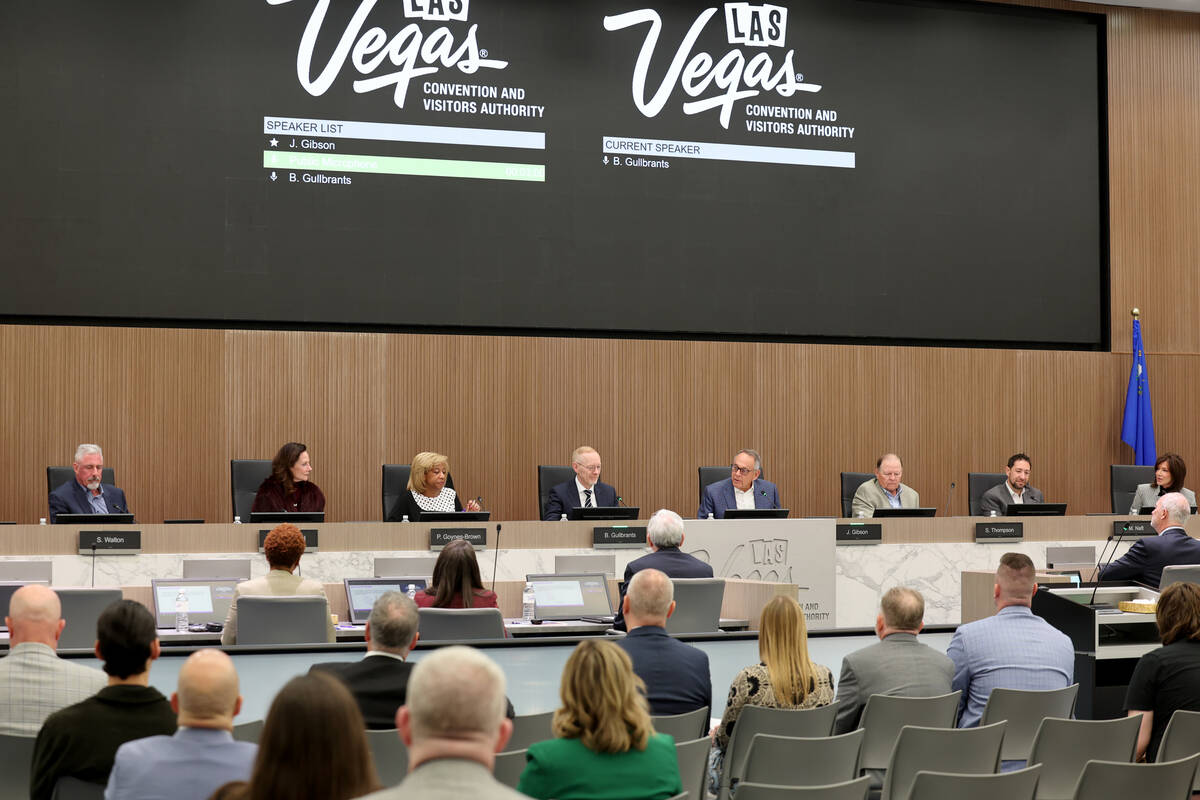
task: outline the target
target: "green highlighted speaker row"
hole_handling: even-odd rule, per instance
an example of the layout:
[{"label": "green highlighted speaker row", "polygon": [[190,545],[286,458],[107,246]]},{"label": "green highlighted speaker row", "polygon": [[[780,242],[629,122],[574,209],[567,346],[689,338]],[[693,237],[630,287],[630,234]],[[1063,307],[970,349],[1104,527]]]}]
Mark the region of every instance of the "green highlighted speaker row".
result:
[{"label": "green highlighted speaker row", "polygon": [[325,171],[460,178],[545,182],[545,166],[540,164],[526,164],[419,158],[340,154],[319,154],[269,150],[263,152],[263,167],[284,170]]}]

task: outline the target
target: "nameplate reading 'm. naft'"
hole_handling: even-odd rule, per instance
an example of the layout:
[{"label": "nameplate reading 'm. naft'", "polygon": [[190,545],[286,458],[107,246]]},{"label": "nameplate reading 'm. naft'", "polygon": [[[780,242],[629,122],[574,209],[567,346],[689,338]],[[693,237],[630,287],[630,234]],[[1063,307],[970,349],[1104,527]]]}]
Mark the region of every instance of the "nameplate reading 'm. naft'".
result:
[{"label": "nameplate reading 'm. naft'", "polygon": [[1131,538],[1157,535],[1157,531],[1155,531],[1150,522],[1146,520],[1126,520],[1113,522],[1113,534],[1111,538]]},{"label": "nameplate reading 'm. naft'", "polygon": [[[305,541],[305,553],[319,551],[319,538],[317,529],[300,529]],[[260,529],[258,535],[258,551],[263,553],[265,540],[270,531],[269,529]]]},{"label": "nameplate reading 'm. naft'", "polygon": [[85,555],[134,555],[141,553],[141,531],[95,531],[79,530],[79,553]]},{"label": "nameplate reading 'm. naft'", "polygon": [[461,539],[467,541],[477,550],[486,548],[487,528],[467,528],[457,527],[455,528],[431,528],[429,550],[434,551],[441,550],[452,541]]},{"label": "nameplate reading 'm. naft'", "polygon": [[843,523],[835,525],[835,544],[840,546],[847,545],[873,545],[882,543],[882,523]]},{"label": "nameplate reading 'm. naft'", "polygon": [[1023,541],[1023,522],[1006,522],[1004,523],[976,523],[975,543],[993,543],[1014,542]]},{"label": "nameplate reading 'm. naft'", "polygon": [[647,528],[643,526],[595,526],[593,530],[593,547],[598,549],[607,548],[621,548],[642,549],[647,545]]}]

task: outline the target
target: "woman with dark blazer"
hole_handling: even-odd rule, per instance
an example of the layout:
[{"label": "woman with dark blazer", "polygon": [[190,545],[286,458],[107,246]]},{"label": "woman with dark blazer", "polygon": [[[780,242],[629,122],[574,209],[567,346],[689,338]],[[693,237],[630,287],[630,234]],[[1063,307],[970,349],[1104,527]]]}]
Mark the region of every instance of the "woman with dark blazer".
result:
[{"label": "woman with dark blazer", "polygon": [[397,522],[407,520],[413,522],[420,521],[423,512],[479,511],[481,506],[474,500],[468,500],[464,507],[454,489],[446,486],[449,473],[448,458],[440,454],[429,452],[421,452],[414,457],[406,490],[400,496],[388,517],[388,521]]},{"label": "woman with dark blazer", "polygon": [[252,505],[251,512],[324,512],[326,499],[322,492],[310,479],[312,468],[306,445],[298,442],[289,442],[281,447],[271,463],[272,474],[260,484]]},{"label": "woman with dark blazer", "polygon": [[1159,456],[1155,463],[1155,479],[1153,483],[1138,485],[1129,514],[1140,514],[1142,508],[1155,506],[1162,495],[1172,492],[1178,492],[1184,495],[1190,506],[1196,507],[1195,493],[1183,486],[1187,471],[1186,464],[1181,457],[1173,453],[1166,453]]}]

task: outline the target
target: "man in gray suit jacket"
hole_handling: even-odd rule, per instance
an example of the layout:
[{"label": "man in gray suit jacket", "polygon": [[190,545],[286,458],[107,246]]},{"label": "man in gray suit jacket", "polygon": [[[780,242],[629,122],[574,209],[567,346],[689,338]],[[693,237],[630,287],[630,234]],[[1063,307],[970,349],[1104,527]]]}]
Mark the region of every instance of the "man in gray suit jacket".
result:
[{"label": "man in gray suit jacket", "polygon": [[841,734],[857,729],[866,700],[873,694],[921,698],[949,693],[955,666],[946,655],[917,641],[917,635],[923,626],[924,601],[920,593],[909,588],[895,587],[884,594],[875,627],[879,642],[844,656],[837,688],[837,700],[841,703],[835,722],[834,734]]},{"label": "man in gray suit jacket", "polygon": [[983,494],[980,501],[980,509],[982,514],[986,515],[993,511],[1000,515],[1005,515],[1008,505],[1019,504],[1035,504],[1045,502],[1041,491],[1028,485],[1031,472],[1031,460],[1025,453],[1017,453],[1010,457],[1005,468],[1005,481],[993,487]]},{"label": "man in gray suit jacket", "polygon": [[864,482],[855,493],[852,503],[852,513],[857,517],[871,517],[875,508],[915,508],[920,507],[919,493],[901,482],[903,471],[902,461],[898,455],[889,453],[880,457],[877,461],[874,479]]}]

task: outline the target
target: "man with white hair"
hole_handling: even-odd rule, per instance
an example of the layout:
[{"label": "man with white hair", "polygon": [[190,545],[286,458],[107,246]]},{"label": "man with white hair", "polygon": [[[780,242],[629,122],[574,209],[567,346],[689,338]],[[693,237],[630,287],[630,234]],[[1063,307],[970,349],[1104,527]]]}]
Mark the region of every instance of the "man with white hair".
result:
[{"label": "man with white hair", "polygon": [[657,569],[644,569],[636,573],[627,585],[622,609],[630,633],[616,643],[630,655],[634,671],[646,684],[646,695],[652,715],[675,715],[711,706],[711,681],[708,655],[702,651],[669,636],[665,630],[667,618],[674,612],[673,585],[669,577]]},{"label": "man with white hair", "polygon": [[373,800],[398,800],[403,797],[424,800],[460,800],[464,798],[498,798],[502,800],[527,800],[524,796],[497,781],[492,774],[496,753],[502,752],[512,733],[512,722],[505,717],[505,678],[499,667],[477,650],[462,645],[438,648],[415,665],[409,684],[408,703],[397,710],[396,726],[409,754],[409,772],[398,786],[368,795]]},{"label": "man with white hair", "polygon": [[616,630],[626,630],[626,625],[623,616],[623,604],[626,590],[635,573],[645,569],[656,569],[673,578],[713,578],[712,567],[699,559],[680,550],[684,540],[684,523],[679,514],[667,509],[660,509],[649,520],[647,526],[647,541],[652,552],[632,561],[627,565],[614,624]]},{"label": "man with white hair", "polygon": [[107,677],[102,671],[58,658],[56,652],[57,642],[66,624],[61,615],[61,604],[56,592],[42,584],[28,584],[12,594],[5,623],[10,631],[10,653],[0,661],[0,734],[31,737],[36,736],[47,715],[92,696],[107,685]]},{"label": "man with white hair", "polygon": [[549,521],[559,521],[564,514],[571,516],[575,509],[589,507],[614,506],[618,505],[618,497],[614,486],[599,481],[602,467],[601,457],[595,449],[589,446],[580,446],[571,454],[572,467],[576,474],[576,478],[554,486],[549,493],[543,519]]},{"label": "man with white hair", "polygon": [[1156,588],[1160,585],[1163,567],[1171,565],[1200,563],[1200,542],[1188,535],[1184,528],[1190,514],[1190,503],[1182,493],[1172,492],[1159,497],[1151,517],[1151,524],[1158,536],[1139,538],[1124,556],[1101,570],[1099,579],[1105,581],[1135,580]]},{"label": "man with white hair", "polygon": [[80,444],[76,450],[73,465],[75,478],[54,489],[49,495],[50,522],[55,524],[58,514],[89,514],[130,513],[124,492],[115,486],[101,483],[103,468],[103,455],[100,447],[94,444]]}]

